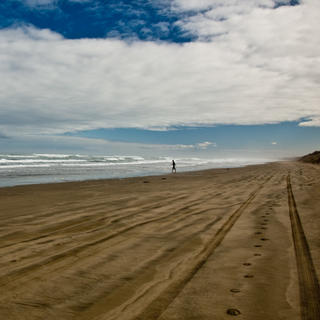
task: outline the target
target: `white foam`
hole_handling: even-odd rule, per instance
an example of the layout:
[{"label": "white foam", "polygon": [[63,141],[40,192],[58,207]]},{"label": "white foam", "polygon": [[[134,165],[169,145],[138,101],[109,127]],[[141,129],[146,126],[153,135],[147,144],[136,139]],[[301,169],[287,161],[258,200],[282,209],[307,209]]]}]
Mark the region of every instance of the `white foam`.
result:
[{"label": "white foam", "polygon": [[0,166],[0,170],[3,171],[7,170],[8,169],[21,168],[19,169],[24,168],[42,168],[46,167],[47,168],[51,166],[48,164],[39,164],[35,165],[29,164],[31,165],[14,165]]},{"label": "white foam", "polygon": [[55,160],[47,159],[49,160],[39,159],[28,159],[18,160],[4,159],[0,159],[0,163],[6,164],[7,162],[8,164],[15,163],[57,163],[74,162],[74,163],[81,162],[85,162],[86,160],[67,159],[63,160]]},{"label": "white foam", "polygon": [[[171,173],[171,162],[173,158],[165,156],[161,157],[153,157],[145,158],[140,156],[106,155],[42,154],[23,155],[17,154],[12,155],[3,153],[0,157],[0,186],[36,183],[64,181],[86,180],[90,179],[138,176],[167,173]],[[224,158],[207,159],[203,159],[195,157],[181,158],[175,158],[178,172],[215,168],[234,167],[267,162],[265,159]]]},{"label": "white foam", "polygon": [[39,157],[55,158],[65,158],[70,157],[73,155],[61,154],[34,154],[34,156]]}]

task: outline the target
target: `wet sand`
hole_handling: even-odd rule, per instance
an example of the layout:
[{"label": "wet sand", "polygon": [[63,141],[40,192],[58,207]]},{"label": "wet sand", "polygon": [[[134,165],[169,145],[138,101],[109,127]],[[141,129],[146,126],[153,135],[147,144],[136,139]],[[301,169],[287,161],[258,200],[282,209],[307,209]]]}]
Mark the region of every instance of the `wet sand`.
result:
[{"label": "wet sand", "polygon": [[234,169],[221,169],[147,177],[0,188],[1,209],[0,216],[0,319],[78,319],[164,320],[249,319],[255,320],[278,319],[320,319],[318,277],[320,270],[320,166],[295,162],[282,162]]}]

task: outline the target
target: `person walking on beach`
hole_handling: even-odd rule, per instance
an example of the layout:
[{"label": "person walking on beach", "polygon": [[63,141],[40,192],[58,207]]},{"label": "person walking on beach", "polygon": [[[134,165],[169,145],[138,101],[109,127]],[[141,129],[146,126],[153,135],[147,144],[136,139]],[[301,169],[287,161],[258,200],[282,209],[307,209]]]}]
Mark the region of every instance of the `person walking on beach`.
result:
[{"label": "person walking on beach", "polygon": [[176,164],[174,160],[172,160],[172,174],[173,172],[176,173]]}]

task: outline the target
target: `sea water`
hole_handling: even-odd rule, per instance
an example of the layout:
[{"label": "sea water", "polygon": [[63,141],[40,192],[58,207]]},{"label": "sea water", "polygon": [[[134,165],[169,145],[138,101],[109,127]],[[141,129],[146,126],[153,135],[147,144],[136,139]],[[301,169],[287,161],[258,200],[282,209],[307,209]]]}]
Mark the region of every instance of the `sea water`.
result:
[{"label": "sea water", "polygon": [[[113,178],[120,178],[151,175],[166,174],[171,172],[171,163],[172,159],[167,157],[157,157],[125,156],[111,155],[101,156],[69,154],[0,154],[0,187],[9,186],[31,184],[98,179]],[[266,162],[265,160],[231,159],[211,159],[189,158],[175,158],[177,170],[177,172],[181,172],[214,168],[233,167],[237,167],[246,165]]]}]

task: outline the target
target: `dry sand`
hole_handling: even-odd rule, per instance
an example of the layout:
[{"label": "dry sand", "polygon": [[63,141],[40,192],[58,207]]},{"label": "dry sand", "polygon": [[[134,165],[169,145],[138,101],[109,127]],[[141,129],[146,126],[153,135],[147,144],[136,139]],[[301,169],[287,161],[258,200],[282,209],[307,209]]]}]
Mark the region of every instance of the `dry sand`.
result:
[{"label": "dry sand", "polygon": [[0,319],[78,319],[165,320],[184,319],[250,319],[254,320],[297,319],[320,320],[318,275],[320,271],[320,166],[295,162],[284,162],[226,170],[224,169],[150,177],[0,188],[1,209],[0,240]]}]

